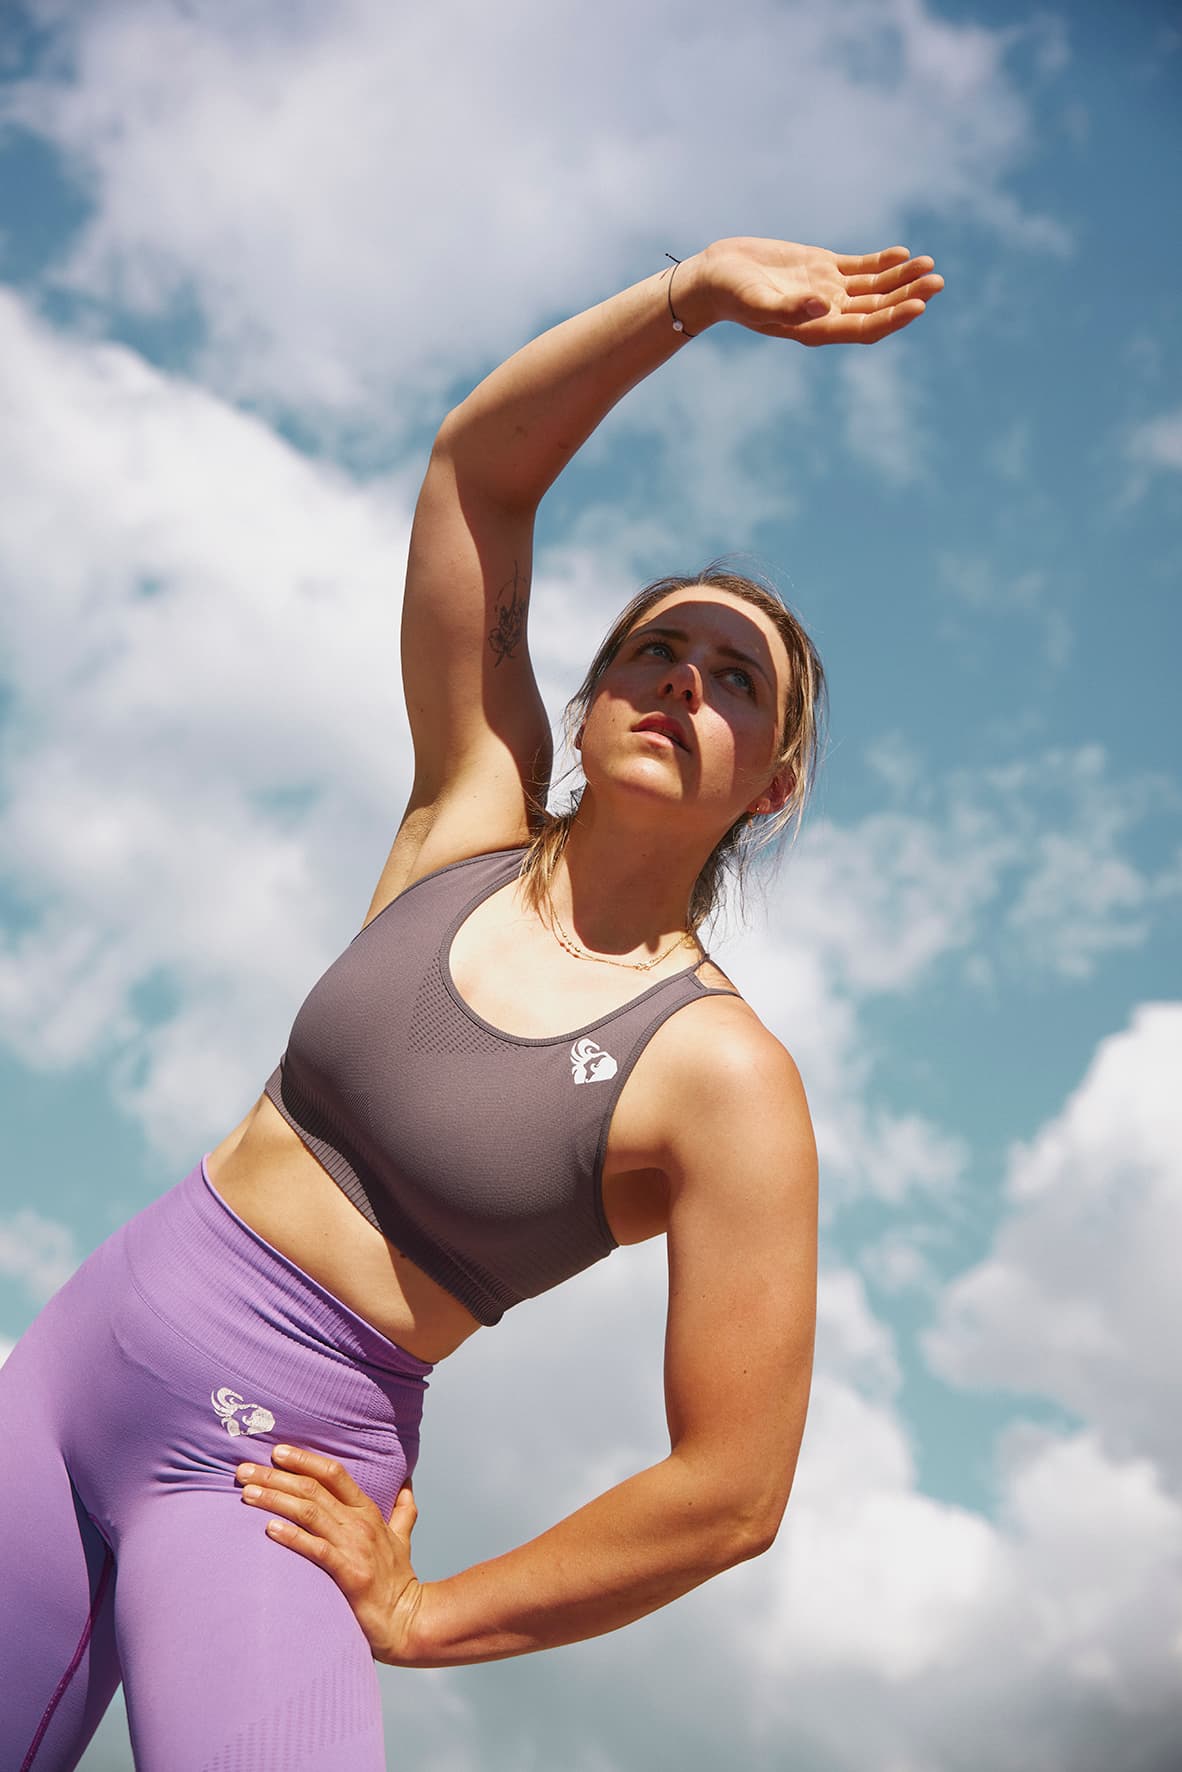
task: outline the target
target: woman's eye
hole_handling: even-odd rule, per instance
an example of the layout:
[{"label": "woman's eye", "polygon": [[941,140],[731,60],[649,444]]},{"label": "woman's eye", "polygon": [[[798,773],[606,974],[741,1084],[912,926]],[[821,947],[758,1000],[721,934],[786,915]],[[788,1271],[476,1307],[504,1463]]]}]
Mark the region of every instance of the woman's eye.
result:
[{"label": "woman's eye", "polygon": [[755,691],[754,681],[748,672],[740,667],[730,667],[725,674],[738,683],[745,693],[753,695]]},{"label": "woman's eye", "polygon": [[673,657],[672,650],[668,643],[661,640],[651,640],[642,644],[639,650],[640,654],[651,652],[659,654],[669,659]]}]

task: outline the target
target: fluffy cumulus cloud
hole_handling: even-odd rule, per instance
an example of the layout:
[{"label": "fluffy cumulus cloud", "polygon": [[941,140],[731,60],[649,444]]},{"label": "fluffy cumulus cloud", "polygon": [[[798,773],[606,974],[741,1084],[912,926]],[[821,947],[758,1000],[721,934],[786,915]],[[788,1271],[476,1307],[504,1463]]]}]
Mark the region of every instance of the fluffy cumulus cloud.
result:
[{"label": "fluffy cumulus cloud", "polygon": [[927,1346],[935,1368],[952,1380],[1050,1397],[1093,1423],[1114,1455],[1153,1457],[1177,1494],[1182,1491],[1182,1438],[1176,1405],[1176,1351],[1182,1339],[1182,1311],[1174,1268],[1182,1236],[1182,1108],[1176,1084],[1182,1068],[1182,1003],[1143,1006],[1128,1029],[1102,1043],[1087,1074],[1058,1117],[1012,1156],[1007,1189],[1009,1208],[990,1254],[949,1288]]},{"label": "fluffy cumulus cloud", "polygon": [[[357,925],[409,786],[410,758],[397,684],[396,623],[414,479],[393,475],[363,485],[298,453],[255,418],[113,346],[55,335],[12,295],[0,299],[0,340],[12,370],[0,433],[0,459],[9,493],[0,516],[0,571],[14,590],[1,611],[10,722],[0,819],[7,889],[24,908],[0,946],[0,1034],[41,1068],[115,1056],[123,1099],[165,1151],[191,1147],[195,1101],[239,1118],[242,1076],[265,1075],[297,997]],[[772,927],[723,948],[740,984],[796,1055],[809,1082],[834,1195],[868,1190],[890,1200],[955,1179],[963,1157],[955,1137],[866,1093],[873,1069],[856,1010],[863,997],[919,989],[951,955],[1086,975],[1108,951],[1142,941],[1171,886],[1138,867],[1131,845],[1138,818],[1167,806],[1159,783],[1111,784],[1103,752],[1095,747],[921,791],[896,770],[887,787],[901,802],[847,826],[816,820],[778,881]],[[583,539],[552,549],[538,583],[537,665],[549,706],[558,712],[623,586],[618,556]]]},{"label": "fluffy cumulus cloud", "polygon": [[[1182,1509],[1148,1458],[1114,1452],[1091,1427],[1064,1435],[1014,1429],[1002,1447],[995,1518],[923,1495],[899,1407],[899,1367],[891,1333],[870,1311],[860,1280],[843,1267],[822,1272],[816,1381],[797,1485],[776,1548],[627,1632],[537,1660],[431,1676],[383,1675],[389,1734],[418,1763],[499,1772],[527,1763],[615,1768],[644,1763],[711,1763],[727,1753],[764,1772],[786,1763],[845,1768],[1105,1772],[1114,1764],[1166,1772],[1178,1711],[1176,1696],[1182,1629]],[[573,1289],[526,1306],[436,1376],[421,1476],[420,1568],[435,1575],[527,1537],[619,1475],[661,1456],[659,1358],[663,1274],[657,1250],[626,1250]]]},{"label": "fluffy cumulus cloud", "polygon": [[[887,742],[879,759],[887,804],[850,823],[814,819],[776,880],[770,918],[724,945],[722,958],[755,1008],[793,1052],[807,1081],[826,1181],[825,1206],[832,1213],[867,1196],[896,1207],[917,1199],[952,1207],[968,1153],[958,1137],[914,1112],[901,1111],[879,1087],[879,1060],[860,1008],[875,997],[914,993],[950,982],[973,991],[1036,978],[1083,979],[1093,975],[1107,955],[1141,946],[1179,890],[1176,865],[1144,865],[1137,856],[1137,834],[1144,820],[1176,818],[1176,794],[1166,780],[1153,775],[1117,785],[1102,748],[1049,751],[1029,763],[917,782],[907,756]],[[879,1276],[896,1289],[923,1282],[928,1271],[921,1250],[896,1242],[873,1256]]]},{"label": "fluffy cumulus cloud", "polygon": [[[293,947],[328,957],[341,879],[357,892],[358,807],[376,830],[393,832],[407,775],[396,681],[396,616],[407,531],[405,502],[393,488],[361,492],[328,468],[310,464],[261,425],[191,385],[166,378],[123,349],[63,341],[8,296],[0,300],[0,348],[11,371],[0,442],[7,497],[0,518],[0,575],[17,590],[1,614],[9,722],[2,823],[6,885],[24,907],[0,948],[0,1036],[19,1044],[27,1063],[52,1067],[123,1048],[131,1072],[154,1066],[157,1090],[139,1103],[157,1132],[173,1131],[168,1028],[149,1034],[132,1008],[132,992],[150,983],[186,1001],[188,1052],[201,1054],[215,1099],[257,1045],[253,1038],[288,986],[282,957]],[[233,980],[237,1015],[223,1019],[218,999]],[[315,855],[339,857],[341,875],[311,865]],[[223,918],[228,881],[237,907],[232,932]]]},{"label": "fluffy cumulus cloud", "polygon": [[416,414],[416,401],[563,311],[672,251],[725,232],[790,233],[860,247],[890,243],[918,213],[970,217],[1013,243],[1063,245],[1057,226],[1022,209],[1008,182],[1032,148],[1032,110],[1012,74],[1015,57],[1051,80],[1042,27],[1004,32],[942,18],[920,0],[848,0],[823,8],[750,0],[728,11],[661,0],[640,10],[614,0],[592,12],[513,0],[492,10],[471,0],[410,12],[363,0],[318,9],[265,0],[246,6],[36,0],[31,10],[51,32],[53,59],[6,96],[6,113],[59,147],[94,205],[91,219],[57,270],[60,283],[86,297],[157,315],[181,302],[201,317],[203,374],[235,393],[334,427],[359,418],[387,427]]},{"label": "fluffy cumulus cloud", "polygon": [[62,1285],[78,1264],[79,1254],[69,1227],[25,1207],[7,1218],[0,1218],[0,1276],[18,1281],[32,1301],[40,1304]]},{"label": "fluffy cumulus cloud", "polygon": [[1161,907],[1179,891],[1176,864],[1140,862],[1136,834],[1151,816],[1167,827],[1177,821],[1179,795],[1168,778],[1150,774],[1118,785],[1102,746],[1050,749],[1023,763],[918,781],[910,760],[888,742],[878,763],[886,791],[884,809],[844,828],[821,820],[810,832],[785,874],[783,888],[791,924],[813,951],[826,954],[836,975],[855,993],[911,988],[924,980],[941,956],[971,948],[994,964],[1078,978],[1090,976],[1107,953],[1141,945]]}]

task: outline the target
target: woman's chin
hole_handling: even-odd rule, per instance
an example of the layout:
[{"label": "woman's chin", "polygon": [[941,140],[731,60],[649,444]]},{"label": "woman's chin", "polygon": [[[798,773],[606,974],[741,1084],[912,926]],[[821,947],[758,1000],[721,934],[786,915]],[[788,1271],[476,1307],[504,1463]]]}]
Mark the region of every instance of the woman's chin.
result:
[{"label": "woman's chin", "polygon": [[716,830],[721,837],[738,815],[687,790],[686,782],[667,768],[643,761],[587,782],[588,810],[594,805],[596,822],[632,824],[641,816],[650,830],[656,823],[667,828],[670,838],[680,842],[693,841],[695,833],[711,847],[719,838],[709,835]]}]

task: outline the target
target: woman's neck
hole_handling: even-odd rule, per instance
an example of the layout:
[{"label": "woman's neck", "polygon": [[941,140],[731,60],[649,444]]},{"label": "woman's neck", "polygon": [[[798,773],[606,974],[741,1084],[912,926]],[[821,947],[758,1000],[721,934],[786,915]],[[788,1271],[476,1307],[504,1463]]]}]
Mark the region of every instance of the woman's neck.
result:
[{"label": "woman's neck", "polygon": [[[689,898],[705,858],[697,851],[679,853],[668,832],[645,826],[624,830],[597,819],[585,796],[570,829],[552,881],[550,900],[562,925],[583,946],[604,955],[631,955],[645,949],[644,958],[657,952],[687,928]],[[683,953],[687,960],[692,951],[692,942]]]}]

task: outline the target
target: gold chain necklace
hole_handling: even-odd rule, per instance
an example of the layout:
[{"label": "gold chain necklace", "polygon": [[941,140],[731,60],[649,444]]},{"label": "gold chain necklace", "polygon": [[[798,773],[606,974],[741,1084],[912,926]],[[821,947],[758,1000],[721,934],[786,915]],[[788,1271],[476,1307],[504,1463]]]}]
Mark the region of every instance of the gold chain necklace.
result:
[{"label": "gold chain necklace", "polygon": [[678,948],[694,939],[690,931],[685,931],[666,948],[651,959],[635,962],[623,961],[595,953],[585,948],[565,930],[551,901],[549,906],[555,933],[560,945],[574,957],[634,970],[651,970]]}]

